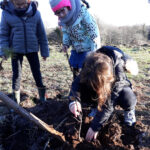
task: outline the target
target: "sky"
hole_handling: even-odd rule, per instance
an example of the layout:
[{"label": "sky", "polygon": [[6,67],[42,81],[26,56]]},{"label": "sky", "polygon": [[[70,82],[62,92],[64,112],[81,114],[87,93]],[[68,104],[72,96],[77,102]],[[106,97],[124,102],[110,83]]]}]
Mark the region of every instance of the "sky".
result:
[{"label": "sky", "polygon": [[[115,26],[119,26],[130,25],[130,26],[139,24],[143,24],[150,25],[150,3],[148,3],[148,0],[87,0],[89,3],[91,7],[90,7],[89,11],[103,22],[107,24],[110,24]],[[49,4],[49,0],[36,0],[39,2],[39,6],[38,9],[40,10],[42,18],[44,23],[47,28],[56,27],[57,25],[57,18],[52,11]]]}]

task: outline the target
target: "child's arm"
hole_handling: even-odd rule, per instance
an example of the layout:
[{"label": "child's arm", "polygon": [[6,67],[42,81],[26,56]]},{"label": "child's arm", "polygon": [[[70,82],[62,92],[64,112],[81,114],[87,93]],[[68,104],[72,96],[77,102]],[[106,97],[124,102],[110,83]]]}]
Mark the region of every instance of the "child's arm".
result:
[{"label": "child's arm", "polygon": [[2,11],[2,14],[0,26],[0,54],[1,56],[5,56],[5,50],[8,50],[9,49],[10,37],[10,31],[11,33],[10,29],[11,30],[9,25],[6,20],[5,17],[4,13]]},{"label": "child's arm", "polygon": [[69,109],[75,116],[76,118],[79,114],[80,116],[80,113],[82,110],[80,102],[79,87],[80,77],[79,76],[73,81],[71,89],[69,96],[69,101],[70,101],[69,105]]},{"label": "child's arm", "polygon": [[93,44],[96,44],[95,50],[96,50],[101,47],[101,42],[99,30],[98,26],[94,18],[92,18],[94,17],[90,15],[88,11],[87,10],[83,18],[82,23],[84,26],[88,37],[89,36],[90,38],[93,42]]},{"label": "child's arm", "polygon": [[95,130],[95,132],[100,130],[104,123],[106,123],[106,122],[109,118],[114,110],[114,105],[113,107],[114,103],[113,105],[114,101],[110,99],[108,100],[107,100],[105,105],[103,105],[101,109],[103,109],[101,111],[97,111],[97,112],[91,124],[91,127],[94,132]]},{"label": "child's arm", "polygon": [[49,55],[48,40],[46,34],[43,22],[39,11],[39,19],[37,27],[37,37],[39,42],[41,55],[44,59],[45,58],[49,56]]},{"label": "child's arm", "polygon": [[70,37],[68,33],[67,34],[67,29],[64,27],[62,27],[63,37],[63,45],[69,48],[69,47],[71,44]]}]

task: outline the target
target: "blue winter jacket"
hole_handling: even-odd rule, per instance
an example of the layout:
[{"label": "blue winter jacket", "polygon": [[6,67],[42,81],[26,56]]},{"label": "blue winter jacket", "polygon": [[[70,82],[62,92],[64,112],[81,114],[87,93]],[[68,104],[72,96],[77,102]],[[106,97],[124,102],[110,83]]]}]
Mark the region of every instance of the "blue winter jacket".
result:
[{"label": "blue winter jacket", "polygon": [[11,50],[15,53],[25,54],[34,52],[38,52],[40,47],[41,56],[44,57],[48,57],[49,55],[48,41],[46,35],[43,23],[41,17],[40,13],[37,9],[37,4],[36,6],[35,2],[31,2],[27,11],[25,17],[20,17],[16,14],[14,5],[10,2],[8,2],[8,5],[4,5],[6,6],[1,9],[3,9],[2,14],[0,25],[0,54],[4,56],[5,50]]},{"label": "blue winter jacket", "polygon": [[62,27],[63,37],[63,44],[68,46],[72,46],[73,50],[77,50],[75,51],[78,52],[92,51],[97,49],[100,48],[100,36],[98,27],[95,20],[89,13],[86,7],[82,6],[79,14],[76,21],[75,21],[73,25],[67,26],[67,25]]}]

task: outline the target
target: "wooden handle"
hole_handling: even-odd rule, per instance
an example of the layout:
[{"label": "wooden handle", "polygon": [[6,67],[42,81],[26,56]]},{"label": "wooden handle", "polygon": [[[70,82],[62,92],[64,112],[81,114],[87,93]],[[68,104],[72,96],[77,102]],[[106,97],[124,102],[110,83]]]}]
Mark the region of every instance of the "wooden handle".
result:
[{"label": "wooden handle", "polygon": [[1,92],[0,93],[0,100],[2,100],[7,106],[11,108],[16,112],[24,117],[34,123],[41,128],[47,131],[52,135],[50,136],[53,136],[58,139],[62,141],[63,142],[67,141],[65,139],[65,138],[62,133],[61,133],[57,131],[53,128],[51,127],[43,121],[41,120],[33,114],[30,111],[30,113],[25,110],[25,109],[20,106],[6,95]]}]

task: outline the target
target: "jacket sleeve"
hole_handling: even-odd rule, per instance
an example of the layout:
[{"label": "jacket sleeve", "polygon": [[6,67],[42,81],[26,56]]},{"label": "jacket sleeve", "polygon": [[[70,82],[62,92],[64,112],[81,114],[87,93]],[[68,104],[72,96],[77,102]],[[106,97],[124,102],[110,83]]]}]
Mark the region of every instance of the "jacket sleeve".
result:
[{"label": "jacket sleeve", "polygon": [[97,111],[97,112],[92,122],[91,123],[91,128],[95,131],[99,131],[104,124],[105,122],[106,124],[106,122],[109,118],[114,110],[114,105],[113,107],[114,103],[113,105],[113,100],[109,99],[106,101],[106,104],[102,106],[102,110],[101,111]]},{"label": "jacket sleeve", "polygon": [[86,30],[87,36],[89,36],[91,40],[92,40],[95,45],[95,50],[96,50],[101,47],[101,42],[99,30],[98,26],[95,19],[93,17],[87,10],[83,17],[82,23],[84,26]]},{"label": "jacket sleeve", "polygon": [[0,27],[0,54],[1,56],[5,55],[4,52],[5,54],[5,50],[9,49],[9,45],[10,41],[9,42],[10,36],[11,28],[7,22],[3,11],[2,13]]},{"label": "jacket sleeve", "polygon": [[68,33],[67,32],[67,28],[66,27],[62,27],[63,37],[63,45],[65,45],[69,47],[71,44],[70,37]]},{"label": "jacket sleeve", "polygon": [[48,57],[49,55],[48,41],[45,30],[43,22],[39,11],[39,19],[37,27],[37,34],[38,40],[40,47],[41,56],[44,57]]}]

